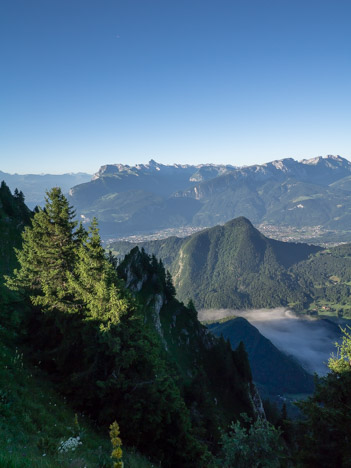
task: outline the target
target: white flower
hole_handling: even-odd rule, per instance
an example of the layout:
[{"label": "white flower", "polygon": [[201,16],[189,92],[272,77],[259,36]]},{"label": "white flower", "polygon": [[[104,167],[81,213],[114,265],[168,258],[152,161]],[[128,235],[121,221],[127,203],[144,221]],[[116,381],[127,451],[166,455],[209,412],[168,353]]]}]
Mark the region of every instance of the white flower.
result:
[{"label": "white flower", "polygon": [[65,441],[61,441],[61,442],[58,448],[58,452],[62,453],[70,451],[75,451],[78,446],[81,445],[82,445],[82,443],[79,436],[75,437],[77,438],[71,437]]}]

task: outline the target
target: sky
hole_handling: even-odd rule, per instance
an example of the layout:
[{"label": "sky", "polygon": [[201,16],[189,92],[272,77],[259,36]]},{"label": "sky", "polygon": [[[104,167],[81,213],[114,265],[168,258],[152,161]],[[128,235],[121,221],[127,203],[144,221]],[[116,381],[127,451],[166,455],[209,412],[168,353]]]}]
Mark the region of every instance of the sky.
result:
[{"label": "sky", "polygon": [[346,0],[40,0],[1,0],[0,8],[0,170],[11,173],[31,173],[96,172],[102,164],[122,163],[127,164],[145,163],[152,158],[164,164],[183,163],[223,163],[237,165],[258,164],[286,157],[300,159],[338,153],[351,161],[351,2]]}]

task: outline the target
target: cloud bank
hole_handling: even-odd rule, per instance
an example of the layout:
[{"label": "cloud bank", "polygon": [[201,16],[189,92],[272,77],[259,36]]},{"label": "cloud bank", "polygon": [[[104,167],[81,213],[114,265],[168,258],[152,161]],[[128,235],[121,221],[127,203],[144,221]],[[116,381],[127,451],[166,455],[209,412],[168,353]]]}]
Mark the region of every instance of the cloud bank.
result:
[{"label": "cloud bank", "polygon": [[326,364],[331,354],[336,352],[335,342],[340,340],[340,331],[338,326],[328,320],[311,318],[298,316],[288,309],[280,308],[268,309],[246,310],[242,311],[226,309],[214,310],[203,310],[199,311],[199,318],[201,321],[212,320],[218,320],[233,316],[240,316],[245,318],[254,326],[279,349],[288,355],[295,357],[306,370],[310,372],[316,372],[320,375],[325,375],[328,371]]}]

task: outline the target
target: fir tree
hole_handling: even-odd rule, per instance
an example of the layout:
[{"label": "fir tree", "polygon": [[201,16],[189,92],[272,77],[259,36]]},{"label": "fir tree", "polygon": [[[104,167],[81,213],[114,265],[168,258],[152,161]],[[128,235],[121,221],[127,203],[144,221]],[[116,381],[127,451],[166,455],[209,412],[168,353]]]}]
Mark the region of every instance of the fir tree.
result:
[{"label": "fir tree", "polygon": [[24,195],[22,191],[20,191],[16,188],[14,191],[14,196],[17,202],[20,202],[18,203],[23,204],[25,200],[25,199]]},{"label": "fir tree", "polygon": [[167,270],[165,279],[166,293],[167,297],[170,299],[175,297],[176,295],[176,291],[174,286],[172,277],[169,271]]},{"label": "fir tree", "polygon": [[191,313],[192,313],[193,317],[197,319],[198,314],[193,301],[194,300],[190,299],[189,300],[187,304],[187,307]]},{"label": "fir tree", "polygon": [[130,309],[130,301],[125,299],[126,293],[120,281],[117,277],[116,271],[106,257],[99,234],[98,224],[96,218],[94,218],[87,233],[81,235],[81,242],[77,250],[75,267],[73,272],[68,273],[69,288],[72,293],[74,298],[73,307],[77,310],[84,310],[84,314],[90,318],[106,321],[118,321],[119,317]]},{"label": "fir tree", "polygon": [[73,270],[74,262],[75,235],[74,230],[76,223],[73,219],[74,212],[60,188],[54,188],[47,193],[45,209],[39,209],[33,218],[31,227],[26,227],[22,236],[23,240],[22,250],[16,250],[17,257],[20,267],[14,271],[13,277],[6,282],[11,289],[20,290],[30,296],[32,304],[39,306],[46,310],[57,310],[66,311],[69,302],[67,284],[67,272]]},{"label": "fir tree", "polygon": [[239,371],[244,378],[250,381],[252,378],[251,370],[247,353],[243,341],[240,341],[240,342],[234,354],[235,358],[235,361]]}]

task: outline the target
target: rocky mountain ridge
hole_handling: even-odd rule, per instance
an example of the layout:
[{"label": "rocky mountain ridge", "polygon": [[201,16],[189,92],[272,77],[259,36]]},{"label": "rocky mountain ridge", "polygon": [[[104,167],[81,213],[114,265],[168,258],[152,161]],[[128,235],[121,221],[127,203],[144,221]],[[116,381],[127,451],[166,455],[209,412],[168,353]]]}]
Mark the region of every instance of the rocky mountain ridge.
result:
[{"label": "rocky mountain ridge", "polygon": [[285,158],[266,163],[247,166],[239,166],[219,164],[200,164],[196,165],[186,164],[178,164],[166,165],[159,163],[152,159],[146,164],[137,164],[133,166],[122,164],[109,164],[101,166],[98,172],[93,175],[92,181],[107,176],[117,176],[123,174],[137,175],[151,173],[175,173],[185,172],[190,175],[189,182],[199,182],[223,175],[229,172],[233,172],[247,177],[254,174],[256,176],[279,176],[279,173],[302,180],[316,179],[314,169],[317,168],[320,172],[319,177],[327,177],[323,182],[331,183],[332,179],[338,180],[341,172],[343,177],[347,175],[351,175],[351,162],[338,155],[326,155],[298,161],[292,158]]},{"label": "rocky mountain ridge", "polygon": [[70,192],[70,201],[77,209],[78,214],[85,223],[95,216],[99,219],[102,235],[106,237],[116,237],[155,232],[165,229],[191,227],[206,227],[222,224],[238,216],[246,216],[255,224],[283,225],[294,228],[301,228],[305,226],[319,226],[326,230],[335,230],[345,235],[351,224],[351,191],[350,187],[351,162],[339,156],[328,156],[299,161],[289,158],[273,161],[265,164],[240,167],[210,164],[190,165],[163,165],[152,160],[148,163],[131,166],[119,164],[102,166],[90,182],[74,186]]}]

